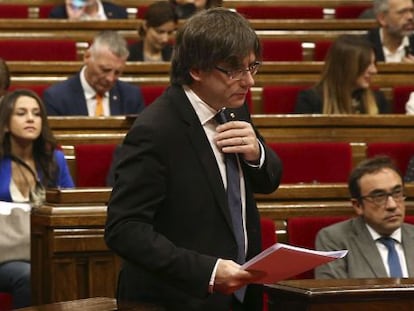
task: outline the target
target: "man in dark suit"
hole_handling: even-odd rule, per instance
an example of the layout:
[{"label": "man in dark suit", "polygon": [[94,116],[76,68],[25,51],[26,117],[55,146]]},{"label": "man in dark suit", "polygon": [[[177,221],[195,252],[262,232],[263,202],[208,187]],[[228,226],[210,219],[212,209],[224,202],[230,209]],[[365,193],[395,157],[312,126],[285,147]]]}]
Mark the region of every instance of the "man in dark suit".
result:
[{"label": "man in dark suit", "polygon": [[84,58],[84,66],[77,75],[57,84],[53,85],[45,90],[43,94],[43,98],[47,111],[48,115],[58,115],[62,116],[75,115],[98,116],[137,114],[144,108],[144,102],[140,89],[136,86],[123,82],[118,79],[122,72],[129,53],[124,38],[116,32],[112,31],[103,31],[96,36],[92,45],[85,53]]},{"label": "man in dark suit", "polygon": [[[353,278],[414,277],[414,225],[404,223],[405,209],[404,183],[401,175],[394,163],[387,157],[374,157],[361,162],[353,171],[349,179],[349,189],[352,197],[351,201],[357,217],[332,225],[321,230],[316,237],[316,249],[328,251],[347,249],[348,253],[346,257],[316,268],[315,272],[316,278],[332,278],[336,279]],[[393,275],[393,265],[388,258],[393,252],[384,245],[383,238],[393,241],[399,268],[398,274]]]},{"label": "man in dark suit", "polygon": [[53,8],[50,13],[49,18],[67,19],[76,20],[96,20],[119,19],[125,19],[129,17],[125,8],[108,2],[97,0],[65,0],[65,4],[59,5]]},{"label": "man in dark suit", "polygon": [[380,27],[370,30],[367,35],[368,40],[372,42],[374,46],[377,61],[394,62],[414,62],[414,39],[413,35],[414,27],[414,6],[412,0],[374,0],[374,12]]},{"label": "man in dark suit", "polygon": [[[259,66],[261,48],[258,37],[247,21],[239,14],[223,8],[216,8],[193,15],[178,32],[171,70],[171,86],[154,102],[141,113],[124,140],[115,172],[115,183],[109,204],[105,236],[108,246],[124,259],[119,277],[117,298],[120,304],[144,302],[160,305],[167,310],[212,310],[217,311],[262,310],[262,285],[249,285],[262,276],[255,273],[241,269],[240,264],[258,254],[261,249],[259,214],[253,197],[254,192],[271,193],[278,187],[281,175],[281,161],[265,143],[252,124],[245,99]],[[239,171],[228,183],[230,172],[225,160],[230,154],[237,160]],[[215,114],[226,107],[234,121],[220,125],[215,119]],[[230,210],[231,200],[227,200],[227,194],[239,192],[239,210]],[[241,230],[236,230],[237,224],[233,217],[239,217]]]}]

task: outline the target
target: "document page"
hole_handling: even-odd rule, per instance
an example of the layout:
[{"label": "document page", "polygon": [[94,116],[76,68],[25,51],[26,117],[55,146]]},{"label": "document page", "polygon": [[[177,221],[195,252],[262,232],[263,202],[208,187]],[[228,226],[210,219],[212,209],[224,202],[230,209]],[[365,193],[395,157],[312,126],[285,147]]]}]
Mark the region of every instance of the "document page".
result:
[{"label": "document page", "polygon": [[271,284],[291,277],[314,268],[318,266],[343,257],[347,254],[348,250],[332,251],[318,251],[289,245],[281,243],[276,243],[259,254],[241,266],[243,269],[253,271],[261,271],[267,274],[261,279],[257,281],[257,283],[266,284]]}]

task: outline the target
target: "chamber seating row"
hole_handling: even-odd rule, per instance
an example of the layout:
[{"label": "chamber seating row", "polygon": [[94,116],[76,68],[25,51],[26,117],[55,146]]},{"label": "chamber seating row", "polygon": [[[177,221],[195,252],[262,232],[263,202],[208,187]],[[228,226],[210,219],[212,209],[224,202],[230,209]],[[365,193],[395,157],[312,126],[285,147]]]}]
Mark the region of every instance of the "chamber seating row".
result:
[{"label": "chamber seating row", "polygon": [[[342,1],[342,3],[337,1],[318,1],[314,2],[302,0],[290,2],[273,0],[271,1],[229,1],[223,0],[223,6],[236,10],[247,17],[253,19],[280,18],[357,18],[365,9],[370,8],[372,4],[367,1],[362,1],[358,2],[354,1]],[[0,3],[0,18],[47,18],[53,6],[62,3],[55,1],[16,1],[12,4],[8,3]],[[126,8],[129,19],[143,18],[147,9],[148,5],[155,1],[147,0],[145,1],[113,1]]]},{"label": "chamber seating row", "polygon": [[[264,62],[255,78],[255,86],[251,88],[247,98],[252,114],[286,114],[293,113],[297,95],[302,90],[310,87],[317,82],[323,65],[321,62]],[[12,81],[11,89],[22,88],[30,88],[42,96],[44,89],[53,84],[77,73],[81,66],[81,62],[29,62],[13,61],[9,63]],[[378,67],[379,73],[373,77],[373,87],[383,91],[388,101],[392,106],[393,113],[405,114],[405,105],[411,93],[414,89],[414,84],[408,78],[414,68],[414,66],[405,64],[390,64],[380,63]],[[129,63],[121,79],[139,86],[142,90],[145,102],[148,105],[161,94],[169,82],[169,64]]]},{"label": "chamber seating row", "polygon": [[[8,36],[4,34],[0,38],[0,57],[8,62],[13,61],[81,61],[85,51],[89,47],[91,36],[89,41],[78,41],[74,38],[62,39],[58,37],[50,38],[44,38],[44,34],[37,33],[32,37],[21,38],[20,36],[15,34]],[[328,39],[325,34],[320,34],[321,38],[314,40],[303,35],[302,39],[295,39],[283,37],[279,38],[265,37],[261,38],[263,50],[263,61],[323,61],[334,38]],[[127,39],[130,42],[136,42],[138,38],[135,32],[132,38]],[[331,36],[339,35],[336,33]]]}]

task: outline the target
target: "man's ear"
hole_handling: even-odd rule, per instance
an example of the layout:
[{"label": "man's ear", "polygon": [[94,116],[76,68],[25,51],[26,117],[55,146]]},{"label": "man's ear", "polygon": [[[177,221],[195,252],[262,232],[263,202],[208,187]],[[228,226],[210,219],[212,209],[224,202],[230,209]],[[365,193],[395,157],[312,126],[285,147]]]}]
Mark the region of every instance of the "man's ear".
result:
[{"label": "man's ear", "polygon": [[378,22],[381,26],[382,27],[386,26],[387,22],[386,24],[386,14],[388,13],[381,12],[376,15],[376,18]]},{"label": "man's ear", "polygon": [[202,71],[199,69],[193,69],[195,68],[189,70],[191,71],[189,72],[194,81],[201,81],[202,79]]},{"label": "man's ear", "polygon": [[356,214],[359,216],[363,214],[363,209],[362,205],[358,199],[352,198],[351,200],[352,206]]}]

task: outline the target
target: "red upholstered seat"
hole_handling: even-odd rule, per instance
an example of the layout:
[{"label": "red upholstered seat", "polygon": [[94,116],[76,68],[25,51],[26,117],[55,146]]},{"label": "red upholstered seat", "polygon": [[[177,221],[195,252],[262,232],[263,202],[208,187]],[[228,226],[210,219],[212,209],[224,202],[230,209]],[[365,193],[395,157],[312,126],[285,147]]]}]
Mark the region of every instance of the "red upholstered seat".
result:
[{"label": "red upholstered seat", "polygon": [[249,19],[309,19],[318,19],[323,18],[323,8],[315,6],[239,6],[236,10],[241,14]]},{"label": "red upholstered seat", "polygon": [[297,96],[300,91],[305,89],[309,87],[304,85],[264,85],[262,91],[262,96],[263,112],[266,114],[289,114],[294,112],[295,105]]},{"label": "red upholstered seat", "polygon": [[329,49],[332,44],[332,41],[328,41],[322,40],[323,41],[319,41],[315,42],[315,45],[313,57],[314,61],[324,61]]},{"label": "red upholstered seat", "polygon": [[301,41],[297,40],[285,40],[265,39],[261,40],[263,51],[263,61],[303,61],[303,50]]},{"label": "red upholstered seat", "polygon": [[51,85],[49,84],[42,84],[30,85],[26,85],[12,84],[9,89],[9,91],[12,91],[18,89],[28,89],[33,91],[41,98],[42,98],[44,90]]},{"label": "red upholstered seat", "polygon": [[402,174],[404,175],[407,169],[408,164],[411,157],[414,156],[414,142],[381,142],[377,143],[367,143],[366,153],[367,157],[372,157],[378,155],[386,155],[392,158],[395,162]]},{"label": "red upholstered seat", "polygon": [[166,86],[164,85],[142,85],[144,86],[140,86],[144,100],[146,106],[150,105],[155,99],[161,95],[166,88]]},{"label": "red upholstered seat", "polygon": [[305,142],[289,143],[267,143],[279,156],[283,164],[283,168],[282,183],[312,183],[317,182],[322,183],[326,182],[330,183],[347,182],[348,177],[352,167],[352,153],[351,144],[344,142]]},{"label": "red upholstered seat", "polygon": [[393,109],[392,109],[394,113],[406,113],[406,109],[405,107],[408,100],[411,92],[414,92],[414,85],[405,85],[401,86],[394,86],[392,90],[393,102]]},{"label": "red upholstered seat", "polygon": [[362,12],[371,7],[371,5],[340,5],[342,6],[337,6],[335,9],[335,18],[340,19],[354,19],[359,17]]},{"label": "red upholstered seat", "polygon": [[73,61],[77,60],[77,54],[76,41],[67,39],[57,40],[29,39],[24,39],[20,40],[0,40],[0,57],[8,61],[59,61]]},{"label": "red upholstered seat", "polygon": [[147,5],[140,5],[142,6],[138,6],[137,9],[136,18],[139,19],[144,19],[146,11],[147,11],[148,7]]},{"label": "red upholstered seat", "polygon": [[[320,217],[295,217],[289,218],[287,222],[288,238],[288,243],[291,245],[302,247],[310,249],[315,249],[315,239],[317,234],[319,230],[330,225],[344,220],[350,218],[347,216],[322,216]],[[310,270],[299,275],[294,278],[296,279],[303,279],[314,278],[313,270]]]},{"label": "red upholstered seat", "polygon": [[12,310],[12,296],[8,293],[0,292],[0,311],[8,311]]},{"label": "red upholstered seat", "polygon": [[15,19],[22,18],[28,18],[29,16],[28,6],[24,4],[0,4],[0,18],[17,18]]},{"label": "red upholstered seat", "polygon": [[106,179],[113,157],[114,151],[117,145],[115,144],[81,144],[75,146],[76,170],[76,187],[106,187]]},{"label": "red upholstered seat", "polygon": [[43,5],[39,5],[39,18],[48,18],[50,13],[55,5],[53,4],[41,4]]}]

